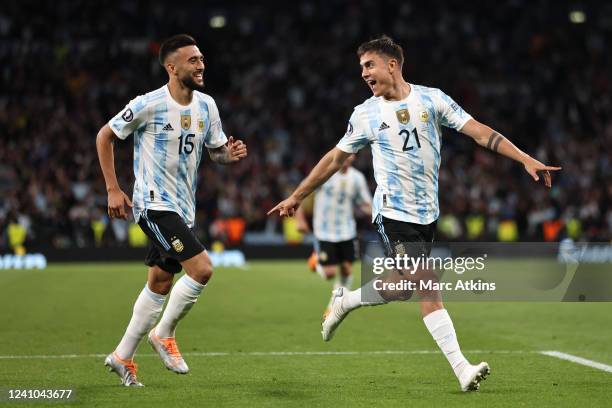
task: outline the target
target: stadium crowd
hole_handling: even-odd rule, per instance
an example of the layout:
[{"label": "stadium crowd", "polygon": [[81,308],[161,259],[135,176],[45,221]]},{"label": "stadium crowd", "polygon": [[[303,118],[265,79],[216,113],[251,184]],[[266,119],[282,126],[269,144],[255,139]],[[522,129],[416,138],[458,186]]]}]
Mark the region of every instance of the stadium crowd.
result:
[{"label": "stadium crowd", "polygon": [[[107,220],[105,186],[97,161],[95,143],[96,131],[132,98],[165,84],[166,73],[156,60],[159,43],[169,35],[185,31],[196,37],[205,56],[207,90],[217,101],[226,132],[247,142],[250,156],[238,165],[225,167],[202,160],[197,197],[197,225],[205,243],[222,231],[223,220],[240,218],[248,231],[282,231],[279,219],[266,217],[266,211],[291,191],[323,154],[343,136],[352,109],[370,95],[362,81],[355,50],[361,42],[385,32],[405,47],[405,76],[409,82],[441,88],[477,119],[497,129],[524,150],[547,164],[563,166],[563,171],[554,175],[552,191],[534,183],[518,164],[478,147],[474,142],[449,130],[445,130],[440,175],[440,204],[439,237],[456,240],[557,240],[567,235],[579,240],[608,241],[612,238],[612,73],[609,49],[612,26],[612,4],[581,9],[584,22],[575,25],[568,16],[572,10],[564,2],[515,0],[476,3],[447,0],[432,5],[411,1],[304,1],[271,7],[255,2],[243,5],[226,2],[173,4],[166,2],[129,0],[104,4],[64,0],[40,2],[28,0],[6,2],[0,13],[0,249],[7,249],[25,240],[26,246],[51,245],[60,249],[93,245],[128,245],[129,222]],[[116,164],[121,186],[129,193],[132,185],[132,139],[116,143]],[[374,189],[369,151],[361,151],[355,165],[366,173]]]}]

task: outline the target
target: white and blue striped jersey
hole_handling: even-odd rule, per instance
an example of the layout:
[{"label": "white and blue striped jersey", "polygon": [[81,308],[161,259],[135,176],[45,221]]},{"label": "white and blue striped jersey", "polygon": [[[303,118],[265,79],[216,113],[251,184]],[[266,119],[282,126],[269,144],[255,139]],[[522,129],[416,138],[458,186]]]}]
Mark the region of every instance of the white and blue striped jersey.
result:
[{"label": "white and blue striped jersey", "polygon": [[372,216],[374,222],[378,214],[394,220],[425,225],[433,222],[439,217],[438,188],[442,125],[459,131],[471,117],[455,102],[439,89],[410,84],[412,90],[406,99],[399,101],[389,101],[381,97],[372,97],[356,107],[349,121],[347,132],[336,146],[347,153],[355,153],[368,144],[371,146],[374,172],[377,188],[374,196]]},{"label": "white and blue striped jersey", "polygon": [[133,168],[135,179],[133,194],[133,212],[137,223],[144,209],[175,211],[189,227],[193,227],[195,220],[195,196],[198,168],[201,159],[203,148],[218,148],[228,141],[223,131],[218,110],[213,98],[206,94],[194,90],[192,101],[188,106],[181,105],[173,99],[166,85],[156,90],[134,98],[123,110],[110,120],[108,124],[118,138],[123,139],[134,133],[134,157]]},{"label": "white and blue striped jersey", "polygon": [[337,172],[316,191],[314,199],[313,218],[313,234],[318,241],[339,242],[354,239],[357,235],[354,213],[354,206],[366,203],[371,205],[372,201],[364,174],[350,166],[345,173]]}]

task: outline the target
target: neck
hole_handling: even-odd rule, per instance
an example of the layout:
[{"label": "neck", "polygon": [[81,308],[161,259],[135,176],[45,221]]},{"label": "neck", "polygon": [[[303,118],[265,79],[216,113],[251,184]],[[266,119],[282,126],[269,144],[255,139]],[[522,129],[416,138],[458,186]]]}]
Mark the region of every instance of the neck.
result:
[{"label": "neck", "polygon": [[340,169],[340,173],[343,174],[347,173],[348,169],[348,167],[343,167]]},{"label": "neck", "polygon": [[387,93],[383,95],[383,98],[390,101],[397,101],[405,99],[409,95],[411,91],[411,86],[402,78],[398,79]]},{"label": "neck", "polygon": [[192,102],[193,90],[186,87],[181,82],[176,79],[172,77],[169,81],[167,85],[171,96],[175,101],[182,105],[188,105]]}]

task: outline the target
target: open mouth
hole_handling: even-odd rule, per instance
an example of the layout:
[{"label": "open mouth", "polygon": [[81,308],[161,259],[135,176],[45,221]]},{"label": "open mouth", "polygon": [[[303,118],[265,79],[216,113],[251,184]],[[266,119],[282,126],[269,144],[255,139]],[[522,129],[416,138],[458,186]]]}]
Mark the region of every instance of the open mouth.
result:
[{"label": "open mouth", "polygon": [[366,82],[371,89],[374,90],[374,88],[377,82],[376,80],[366,80]]},{"label": "open mouth", "polygon": [[198,72],[200,73],[195,73],[194,76],[196,79],[201,80],[203,79],[203,72]]}]

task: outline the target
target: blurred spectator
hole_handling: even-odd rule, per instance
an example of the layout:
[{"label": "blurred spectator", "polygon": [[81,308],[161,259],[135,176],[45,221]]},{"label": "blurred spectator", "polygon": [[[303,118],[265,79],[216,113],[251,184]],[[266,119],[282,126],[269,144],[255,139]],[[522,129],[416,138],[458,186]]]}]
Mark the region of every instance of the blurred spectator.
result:
[{"label": "blurred spectator", "polygon": [[[224,2],[209,8],[199,2],[175,3],[134,1],[106,2],[104,7],[85,1],[6,1],[0,13],[0,127],[0,249],[10,249],[9,229],[16,222],[27,232],[25,246],[79,247],[93,245],[123,245],[138,241],[125,223],[106,220],[106,191],[96,158],[95,137],[98,129],[134,96],[161,86],[167,79],[156,59],[159,42],[171,34],[187,32],[197,37],[206,59],[205,84],[218,103],[226,132],[247,141],[250,158],[236,166],[220,167],[205,159],[201,164],[197,208],[198,233],[209,243],[216,234],[227,236],[216,221],[241,217],[249,232],[281,227],[281,223],[266,218],[266,211],[295,187],[321,156],[342,137],[352,108],[370,95],[362,82],[355,49],[361,42],[387,32],[405,47],[407,79],[411,82],[442,88],[477,118],[501,131],[520,147],[546,163],[563,166],[551,192],[534,183],[518,165],[477,147],[472,141],[446,130],[440,175],[441,239],[514,240],[557,239],[569,235],[577,239],[609,241],[612,237],[612,82],[609,50],[612,27],[612,5],[600,3],[581,6],[587,21],[572,25],[567,15],[577,3],[517,0],[473,3],[448,0],[429,4],[413,1],[301,1],[277,7],[272,14],[265,5]],[[132,184],[132,140],[116,143],[116,164],[121,186],[128,191]],[[362,152],[355,164],[372,177],[369,152]],[[206,24],[215,13],[226,16],[227,26],[213,29]]]}]

